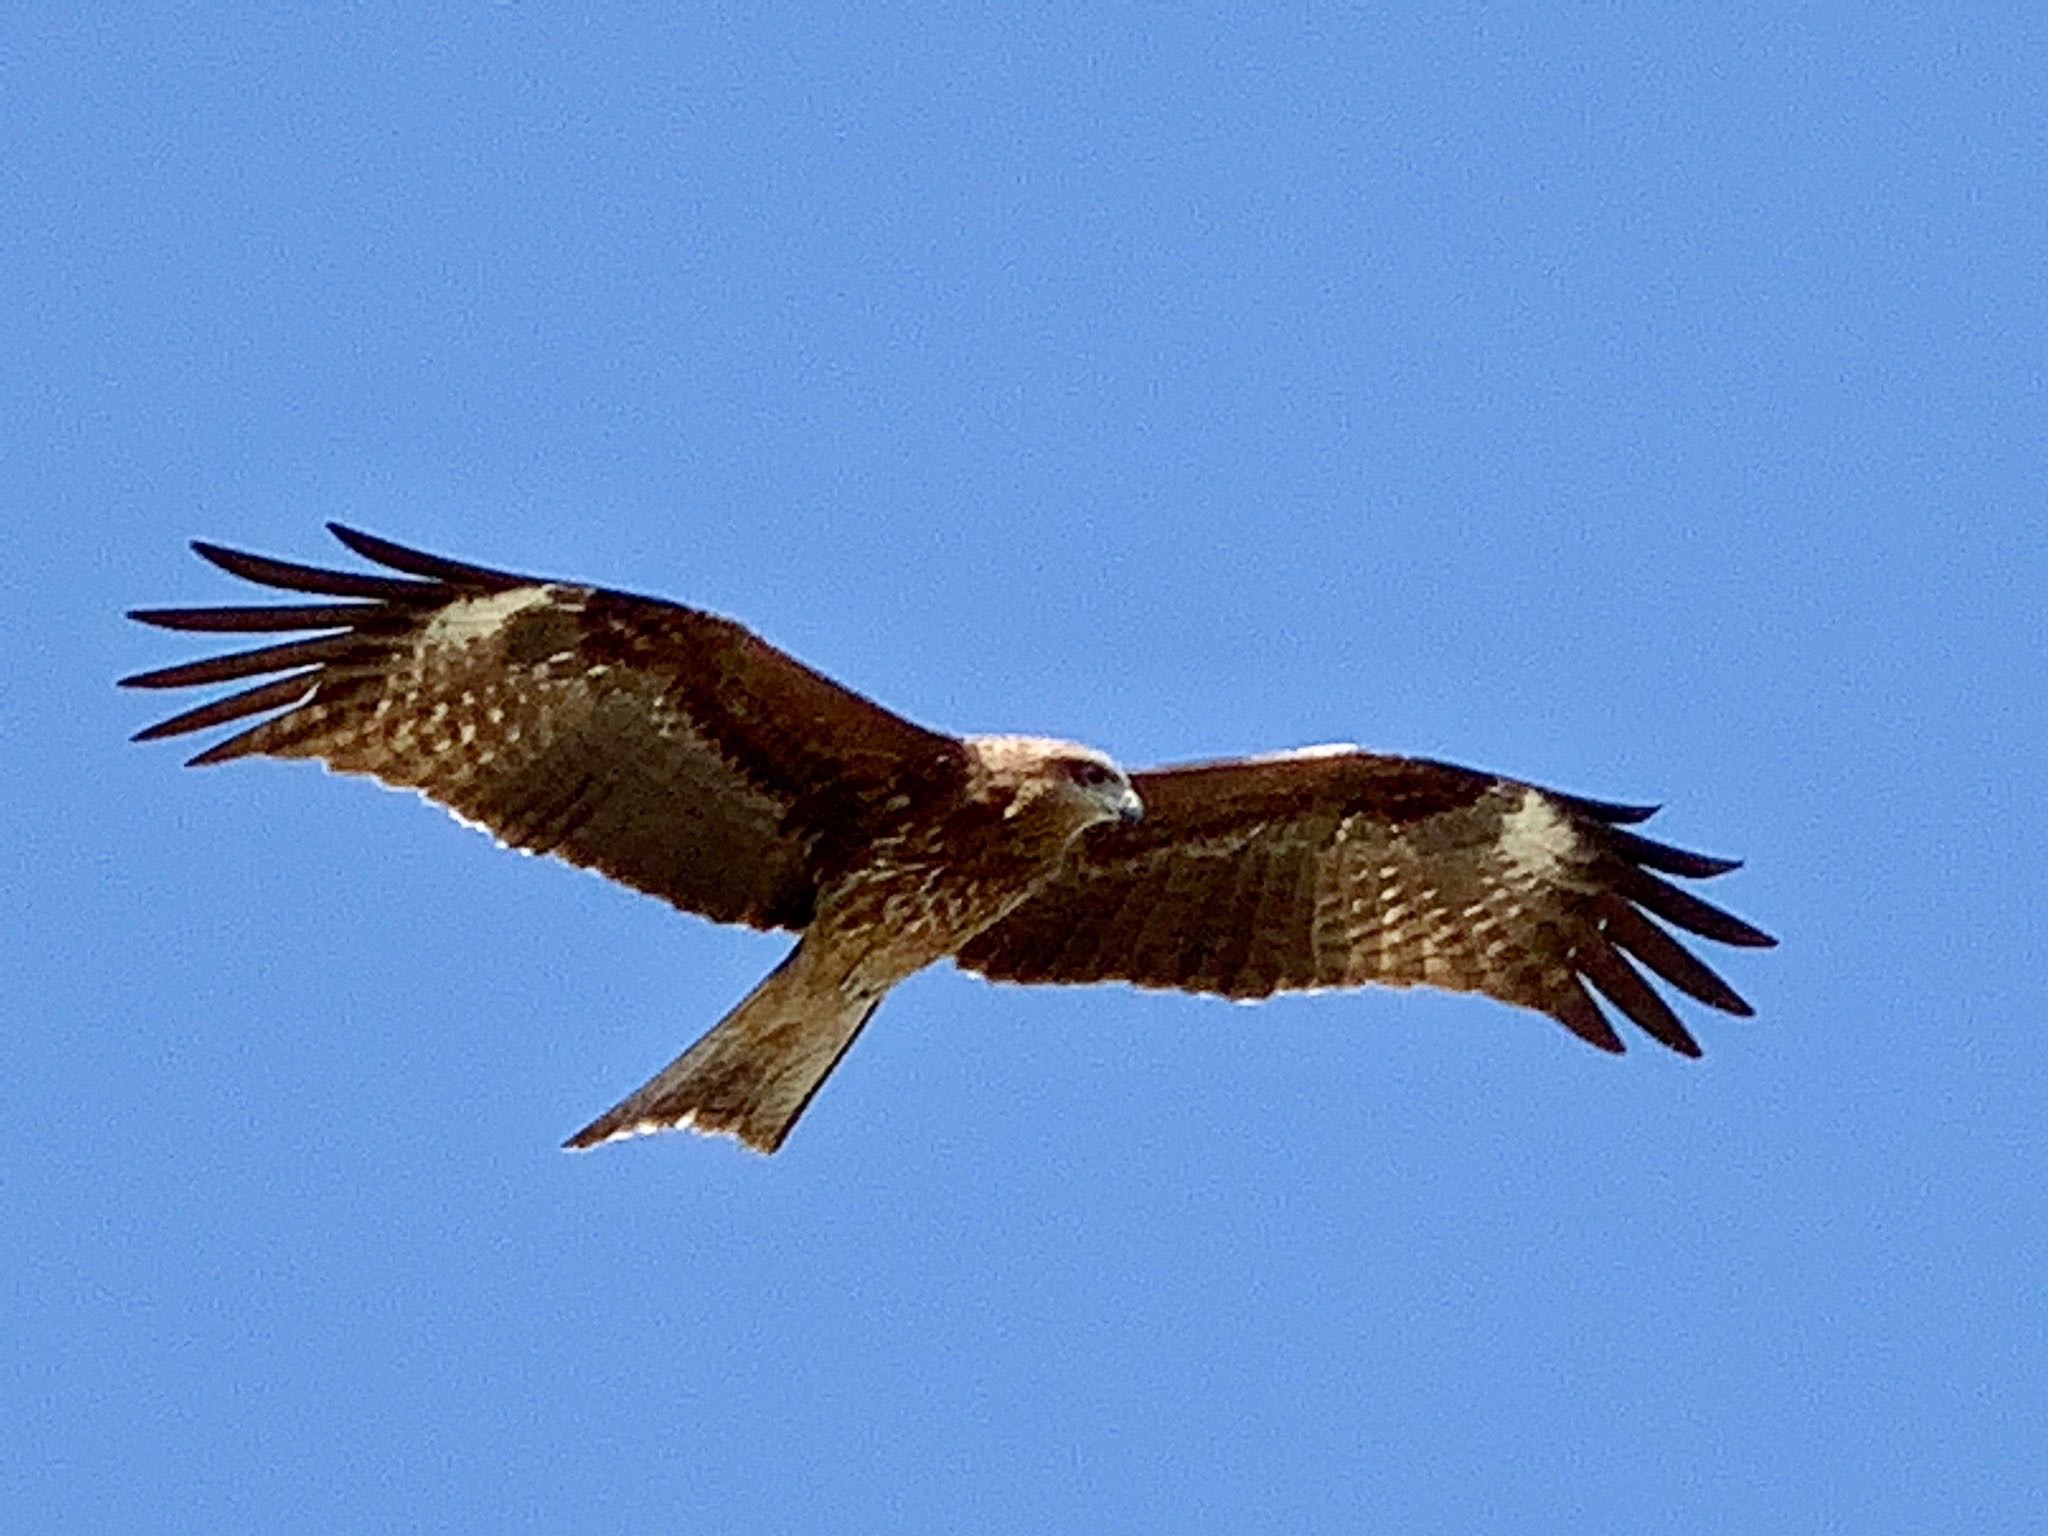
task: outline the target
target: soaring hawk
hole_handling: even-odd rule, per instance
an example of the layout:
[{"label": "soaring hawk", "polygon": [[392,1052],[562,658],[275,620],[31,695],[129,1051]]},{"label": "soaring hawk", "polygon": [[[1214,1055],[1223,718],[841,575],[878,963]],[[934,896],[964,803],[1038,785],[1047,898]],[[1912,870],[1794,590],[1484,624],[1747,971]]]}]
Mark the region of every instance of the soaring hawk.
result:
[{"label": "soaring hawk", "polygon": [[658,600],[460,564],[331,524],[348,549],[398,575],[330,572],[195,542],[196,553],[241,579],[323,600],[276,606],[136,610],[132,618],[166,629],[231,634],[313,631],[308,637],[131,676],[126,686],[168,689],[267,678],[139,732],[147,740],[268,716],[191,759],[198,765],[251,756],[310,758],[419,792],[519,849],[557,855],[706,918],[798,933],[792,953],[717,1025],[651,1080],[569,1139],[573,1147],[683,1126],[774,1152],[892,986],[940,959],[1004,982],[1128,982],[1253,1000],[1280,991],[1381,984],[1472,991],[1544,1013],[1603,1051],[1624,1049],[1593,993],[1669,1049],[1695,1057],[1697,1044],[1643,971],[1716,1010],[1748,1016],[1750,1005],[1671,935],[1670,927],[1734,946],[1770,946],[1772,938],[1661,877],[1713,877],[1737,866],[1628,831],[1656,809],[1590,800],[1439,762],[1338,747],[1129,772],[1096,749],[1041,737],[947,735],[918,726],[822,676],[725,618]]}]

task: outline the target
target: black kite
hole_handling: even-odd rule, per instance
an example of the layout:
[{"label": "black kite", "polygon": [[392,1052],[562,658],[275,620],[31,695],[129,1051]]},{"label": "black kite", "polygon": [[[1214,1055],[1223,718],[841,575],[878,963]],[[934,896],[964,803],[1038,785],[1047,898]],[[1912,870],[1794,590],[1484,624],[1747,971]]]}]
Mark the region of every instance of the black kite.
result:
[{"label": "black kite", "polygon": [[816,673],[729,620],[667,602],[463,565],[331,524],[345,546],[400,576],[329,572],[195,542],[201,556],[247,581],[331,600],[285,606],[142,610],[132,617],[169,630],[318,635],[125,678],[130,687],[174,688],[281,675],[148,728],[137,739],[173,736],[281,710],[191,759],[198,765],[248,756],[303,757],[418,791],[518,849],[555,854],[706,918],[801,934],[791,954],[710,1032],[652,1080],[570,1139],[574,1147],[685,1125],[774,1151],[892,986],[945,957],[996,980],[1057,983],[1114,981],[1256,999],[1282,990],[1416,984],[1480,993],[1544,1013],[1603,1051],[1624,1049],[1586,984],[1660,1043],[1691,1057],[1699,1047],[1637,965],[1711,1008],[1747,1016],[1751,1007],[1656,921],[1733,946],[1775,941],[1659,876],[1712,877],[1736,866],[1627,831],[1655,809],[1589,800],[1442,763],[1338,747],[1129,773],[1095,749],[1034,737],[956,737],[924,729]]}]

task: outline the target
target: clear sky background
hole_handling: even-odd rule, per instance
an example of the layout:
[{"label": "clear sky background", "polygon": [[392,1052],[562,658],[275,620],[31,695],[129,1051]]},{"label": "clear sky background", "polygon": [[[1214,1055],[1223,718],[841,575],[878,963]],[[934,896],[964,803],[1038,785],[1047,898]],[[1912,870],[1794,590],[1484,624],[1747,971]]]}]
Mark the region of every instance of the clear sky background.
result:
[{"label": "clear sky background", "polygon": [[[0,1499],[23,1528],[1147,1532],[1388,1529],[2009,1530],[2048,1519],[2043,614],[2048,561],[2048,26],[2039,7],[1261,9],[468,5],[17,8],[0,28],[0,327],[6,1071],[0,1073]],[[1784,946],[1714,955],[1760,1016],[1732,1021],[1686,1005],[1708,1055],[1601,1057],[1540,1018],[1469,998],[1372,992],[1245,1007],[1117,989],[1022,991],[938,970],[895,995],[776,1160],[681,1136],[569,1157],[556,1143],[717,1019],[783,949],[492,844],[421,803],[293,764],[182,772],[177,749],[123,744],[159,704],[110,683],[205,648],[123,623],[127,605],[237,599],[182,547],[194,535],[325,560],[329,517],[473,560],[644,589],[717,609],[926,723],[1072,734],[1142,763],[1351,738],[1667,808],[1657,833],[1750,864],[1712,890]]]}]

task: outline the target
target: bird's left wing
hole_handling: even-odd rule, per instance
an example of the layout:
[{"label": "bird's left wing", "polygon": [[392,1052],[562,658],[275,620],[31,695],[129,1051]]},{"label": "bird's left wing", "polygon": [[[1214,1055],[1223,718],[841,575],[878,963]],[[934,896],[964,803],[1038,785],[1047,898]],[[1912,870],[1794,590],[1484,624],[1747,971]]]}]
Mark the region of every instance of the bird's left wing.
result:
[{"label": "bird's left wing", "polygon": [[1775,940],[1659,876],[1711,877],[1737,865],[1670,847],[1625,829],[1654,810],[1581,799],[1437,762],[1320,748],[1307,753],[1168,768],[1132,776],[1147,809],[1142,823],[1091,829],[1054,881],[968,945],[957,963],[998,980],[1034,983],[1126,982],[1248,999],[1282,991],[1380,984],[1471,991],[1546,1013],[1595,1046],[1618,1053],[1624,1045],[1587,990],[1587,984],[1659,1042],[1690,1056],[1700,1048],[1637,965],[1701,1002],[1734,1015],[1752,1008],[1658,922],[1733,946],[1769,946]]},{"label": "bird's left wing", "polygon": [[962,747],[836,684],[727,619],[659,600],[466,565],[333,525],[349,549],[397,574],[342,572],[297,565],[200,543],[196,552],[237,577],[323,600],[280,606],[140,610],[131,616],[159,628],[236,636],[308,630],[314,635],[124,678],[129,687],[174,688],[271,678],[147,728],[138,739],[177,735],[270,715],[196,756],[195,765],[254,755],[311,758],[420,792],[520,849],[554,854],[714,920],[796,928],[808,923],[821,880],[863,852],[889,799],[964,774]]}]

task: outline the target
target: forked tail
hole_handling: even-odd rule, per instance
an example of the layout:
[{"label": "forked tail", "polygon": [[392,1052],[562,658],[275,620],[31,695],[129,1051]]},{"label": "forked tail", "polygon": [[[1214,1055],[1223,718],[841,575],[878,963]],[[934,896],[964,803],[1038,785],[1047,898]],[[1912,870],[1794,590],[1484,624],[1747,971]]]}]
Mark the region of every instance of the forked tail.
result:
[{"label": "forked tail", "polygon": [[569,1139],[564,1146],[583,1150],[614,1139],[685,1127],[706,1134],[730,1134],[762,1154],[775,1152],[880,1002],[879,992],[850,992],[817,979],[801,962],[801,945],[716,1026],[646,1084]]}]

